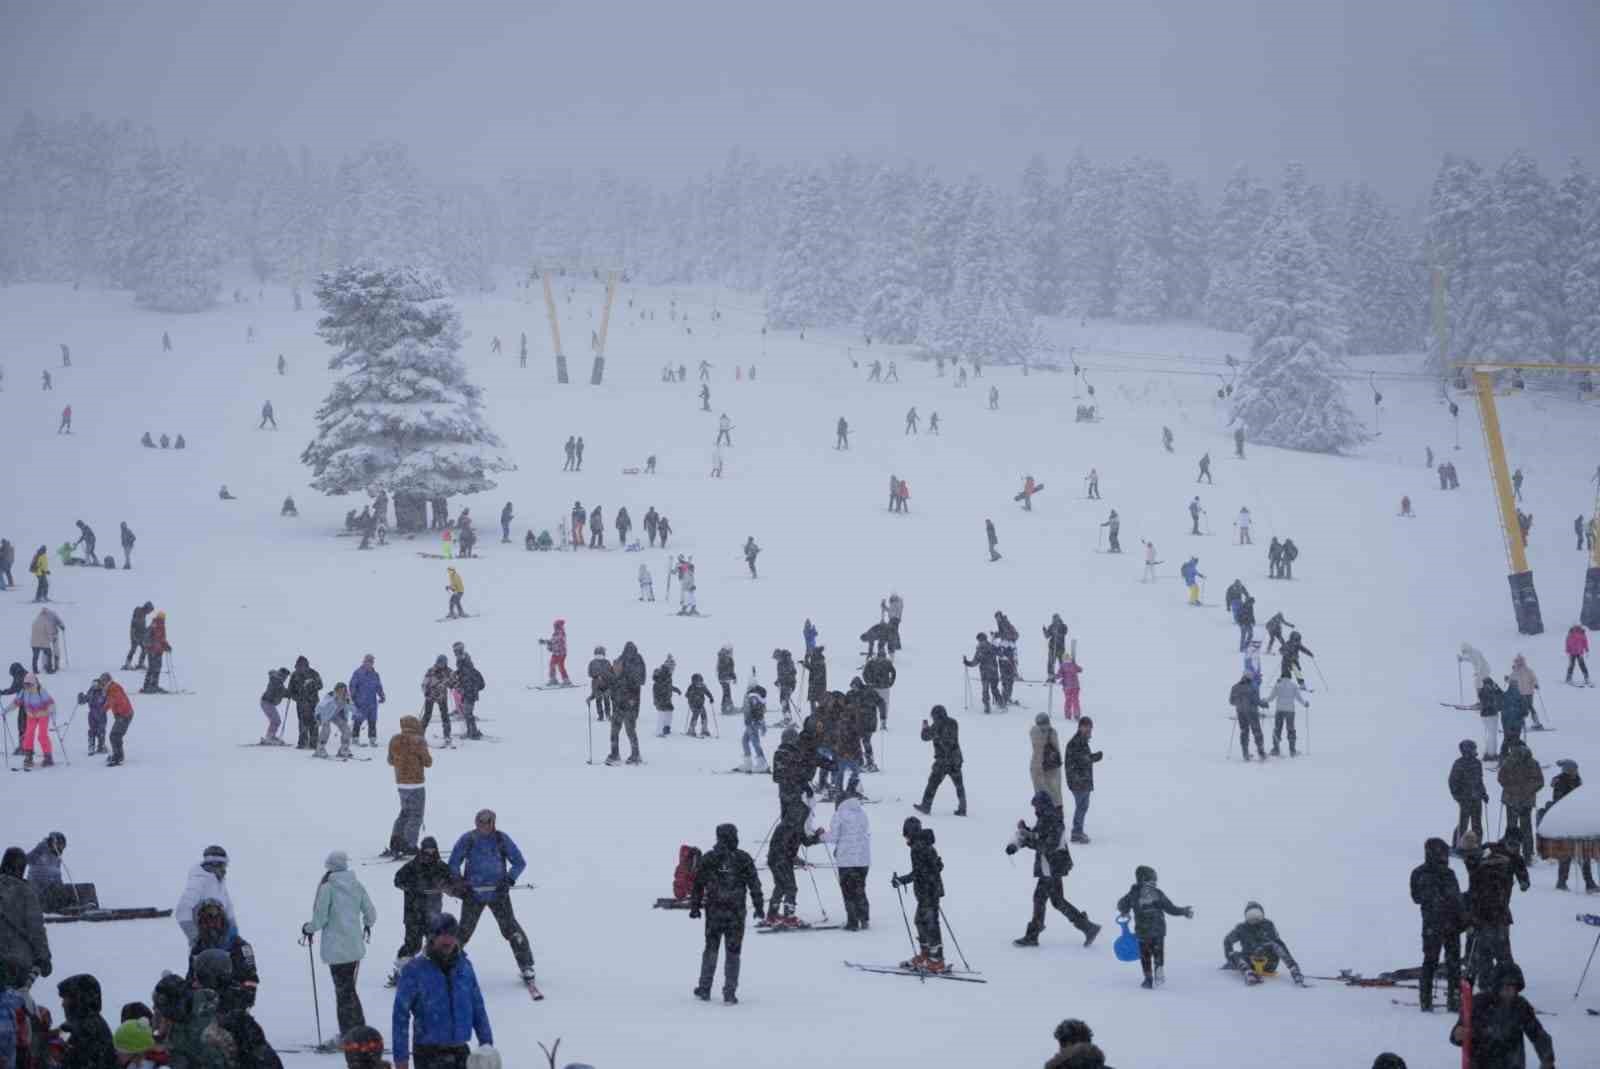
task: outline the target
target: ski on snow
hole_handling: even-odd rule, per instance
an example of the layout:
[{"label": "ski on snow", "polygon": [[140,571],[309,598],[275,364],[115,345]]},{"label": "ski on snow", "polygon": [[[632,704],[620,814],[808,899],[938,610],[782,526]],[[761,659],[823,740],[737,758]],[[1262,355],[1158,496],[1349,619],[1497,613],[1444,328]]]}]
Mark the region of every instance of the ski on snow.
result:
[{"label": "ski on snow", "polygon": [[771,925],[758,923],[754,926],[757,934],[778,934],[786,932],[797,932],[841,929],[844,925],[836,923],[809,923],[803,922],[797,925]]},{"label": "ski on snow", "polygon": [[905,968],[897,966],[866,964],[844,961],[846,966],[866,972],[914,977],[924,980],[931,978],[977,983],[988,982],[975,972],[949,970],[936,973],[925,970]]},{"label": "ski on snow", "polygon": [[155,907],[125,907],[121,908],[97,909],[69,915],[56,915],[46,914],[43,919],[46,924],[77,922],[107,922],[128,920],[164,918],[172,915],[173,910]]}]

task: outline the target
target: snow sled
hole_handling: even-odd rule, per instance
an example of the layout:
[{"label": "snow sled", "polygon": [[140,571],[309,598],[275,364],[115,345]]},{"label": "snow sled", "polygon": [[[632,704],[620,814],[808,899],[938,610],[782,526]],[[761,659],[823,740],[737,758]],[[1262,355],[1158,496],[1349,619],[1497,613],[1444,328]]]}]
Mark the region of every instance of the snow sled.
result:
[{"label": "snow sled", "polygon": [[1139,942],[1137,937],[1130,931],[1128,919],[1124,916],[1117,916],[1116,921],[1122,931],[1113,944],[1113,949],[1117,960],[1124,962],[1131,962],[1138,961],[1140,957]]}]

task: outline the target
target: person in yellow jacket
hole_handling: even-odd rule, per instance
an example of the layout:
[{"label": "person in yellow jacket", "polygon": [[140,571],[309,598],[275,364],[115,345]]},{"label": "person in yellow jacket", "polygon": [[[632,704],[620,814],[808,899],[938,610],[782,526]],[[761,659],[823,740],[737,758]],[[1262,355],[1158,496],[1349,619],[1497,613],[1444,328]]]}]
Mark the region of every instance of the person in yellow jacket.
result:
[{"label": "person in yellow jacket", "polygon": [[454,618],[466,616],[461,603],[464,592],[464,585],[461,578],[453,566],[448,566],[447,570],[448,576],[446,588],[450,595],[447,618]]},{"label": "person in yellow jacket", "polygon": [[49,579],[50,572],[47,547],[41,545],[35,554],[30,566],[30,572],[37,580],[36,592],[34,602],[41,602],[48,601]]}]

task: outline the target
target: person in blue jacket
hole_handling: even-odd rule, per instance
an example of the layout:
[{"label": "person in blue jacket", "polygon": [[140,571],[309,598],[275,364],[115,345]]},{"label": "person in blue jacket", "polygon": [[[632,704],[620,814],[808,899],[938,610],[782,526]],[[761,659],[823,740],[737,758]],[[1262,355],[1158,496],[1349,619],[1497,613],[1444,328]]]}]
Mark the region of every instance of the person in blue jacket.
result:
[{"label": "person in blue jacket", "polygon": [[377,706],[386,700],[381,678],[375,668],[375,658],[371,653],[363,657],[361,665],[352,675],[348,687],[356,711],[353,726],[353,733],[358,746],[363,720],[367,726],[369,747],[376,747],[376,728]]},{"label": "person in blue jacket", "polygon": [[392,1037],[395,1069],[410,1069],[413,1054],[417,1069],[465,1069],[469,1041],[475,1033],[481,1049],[491,1047],[494,1041],[491,1026],[471,961],[461,946],[464,941],[455,917],[443,912],[431,923],[429,940],[424,953],[411,959],[399,973],[392,1015]]},{"label": "person in blue jacket", "polygon": [[802,634],[806,650],[809,655],[816,647],[816,640],[818,636],[818,631],[810,619],[808,617],[804,622]]},{"label": "person in blue jacket", "polygon": [[1198,571],[1198,557],[1192,557],[1180,567],[1180,574],[1188,590],[1188,604],[1196,606],[1201,605],[1199,580],[1205,578],[1204,574]]},{"label": "person in blue jacket", "polygon": [[454,845],[448,860],[449,871],[466,885],[459,931],[460,943],[464,946],[470,939],[485,907],[491,911],[503,936],[510,945],[523,979],[531,982],[535,976],[533,956],[528,938],[514,914],[509,892],[527,866],[525,860],[512,838],[496,829],[496,813],[484,808],[477,813],[473,830],[462,835]]}]

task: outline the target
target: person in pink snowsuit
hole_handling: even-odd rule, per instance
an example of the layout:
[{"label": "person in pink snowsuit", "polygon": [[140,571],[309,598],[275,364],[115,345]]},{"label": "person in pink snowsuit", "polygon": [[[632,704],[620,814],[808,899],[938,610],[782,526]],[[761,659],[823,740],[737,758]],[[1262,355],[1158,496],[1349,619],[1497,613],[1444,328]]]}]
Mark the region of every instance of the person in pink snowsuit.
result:
[{"label": "person in pink snowsuit", "polygon": [[49,768],[54,764],[50,735],[51,718],[55,708],[55,701],[43,688],[36,675],[31,673],[24,676],[21,692],[13,703],[14,707],[22,711],[25,717],[24,731],[19,741],[24,758],[24,769],[33,769],[35,744],[43,753],[43,767]]},{"label": "person in pink snowsuit", "polygon": [[1063,659],[1058,670],[1058,679],[1063,689],[1064,715],[1070,719],[1077,719],[1081,714],[1079,677],[1082,672],[1081,666],[1072,659]]},{"label": "person in pink snowsuit", "polygon": [[549,650],[548,685],[556,685],[558,671],[560,676],[560,682],[565,685],[571,685],[565,664],[567,653],[567,639],[564,619],[558,619],[554,621],[552,636],[546,640],[540,640],[540,644],[545,645]]},{"label": "person in pink snowsuit", "polygon": [[1584,657],[1589,649],[1589,642],[1582,625],[1574,625],[1566,635],[1565,650],[1569,658],[1565,679],[1566,683],[1572,683],[1574,667],[1581,669],[1586,685],[1590,683],[1590,674]]}]

